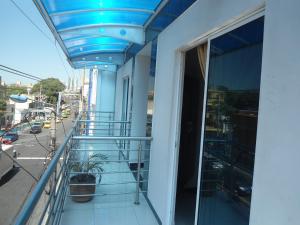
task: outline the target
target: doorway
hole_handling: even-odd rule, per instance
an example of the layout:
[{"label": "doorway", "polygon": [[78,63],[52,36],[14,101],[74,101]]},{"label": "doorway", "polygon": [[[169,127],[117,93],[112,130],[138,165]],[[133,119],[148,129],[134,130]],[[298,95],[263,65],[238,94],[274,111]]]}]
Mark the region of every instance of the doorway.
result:
[{"label": "doorway", "polygon": [[[125,77],[127,78],[123,79],[123,93],[122,104],[121,121],[127,121],[128,119],[128,108],[129,90],[129,77]],[[120,132],[120,136],[127,136],[127,124],[125,123],[121,123]]]},{"label": "doorway", "polygon": [[200,150],[200,145],[202,120],[205,80],[205,71],[207,48],[207,44],[203,44],[186,52],[185,61],[184,81],[183,90],[182,107],[181,124],[180,145],[179,150],[178,167],[176,196],[175,215],[175,225],[190,225],[194,224],[196,206],[197,188],[198,170]]}]

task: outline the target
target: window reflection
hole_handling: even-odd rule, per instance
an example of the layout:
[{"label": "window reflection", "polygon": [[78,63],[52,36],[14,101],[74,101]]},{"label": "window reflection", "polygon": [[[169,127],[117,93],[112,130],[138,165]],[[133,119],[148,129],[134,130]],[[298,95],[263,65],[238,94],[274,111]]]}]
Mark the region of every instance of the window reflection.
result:
[{"label": "window reflection", "polygon": [[253,170],[254,165],[258,109],[262,54],[263,30],[264,19],[260,18],[211,41],[210,58],[208,79],[207,102],[206,115],[205,122],[204,149],[202,160],[202,168],[199,215],[198,224],[203,225],[245,225],[249,224],[249,216],[251,199]]}]

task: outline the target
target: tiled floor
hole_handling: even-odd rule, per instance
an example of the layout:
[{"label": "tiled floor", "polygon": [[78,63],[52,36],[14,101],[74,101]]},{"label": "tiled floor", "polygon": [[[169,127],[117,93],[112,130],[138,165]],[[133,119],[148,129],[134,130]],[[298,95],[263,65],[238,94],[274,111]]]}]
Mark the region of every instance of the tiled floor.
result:
[{"label": "tiled floor", "polygon": [[[132,174],[133,173],[122,173],[120,174],[104,174],[102,178],[101,184],[97,186],[96,193],[103,196],[97,196],[91,201],[87,203],[76,203],[71,200],[70,197],[67,197],[61,221],[61,225],[158,225],[157,221],[143,195],[140,193],[140,205],[134,205],[136,185],[135,183],[118,185],[104,185],[106,184],[128,182],[136,182]],[[123,162],[121,163],[108,163],[104,165],[105,172],[112,171],[129,171],[127,163]],[[117,157],[116,152],[112,152],[109,157],[109,159],[116,159]],[[109,194],[116,194],[119,193],[130,193],[132,194],[116,195],[106,195]],[[107,149],[111,148],[111,146],[107,146]],[[99,144],[97,148],[99,148]]]}]

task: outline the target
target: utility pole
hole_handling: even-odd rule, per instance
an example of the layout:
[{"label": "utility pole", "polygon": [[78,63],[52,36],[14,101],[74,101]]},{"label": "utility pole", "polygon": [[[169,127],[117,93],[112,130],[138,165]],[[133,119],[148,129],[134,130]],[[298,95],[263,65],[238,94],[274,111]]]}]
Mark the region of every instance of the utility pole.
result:
[{"label": "utility pole", "polygon": [[56,113],[53,111],[51,114],[51,120],[50,137],[50,145],[52,153],[51,157],[52,157],[56,149]]},{"label": "utility pole", "polygon": [[42,85],[40,82],[40,86],[39,97],[39,109],[41,105],[40,105],[42,101]]},{"label": "utility pole", "polygon": [[59,116],[60,116],[61,103],[62,97],[62,92],[59,92],[58,95],[57,105],[56,110],[56,115]]}]

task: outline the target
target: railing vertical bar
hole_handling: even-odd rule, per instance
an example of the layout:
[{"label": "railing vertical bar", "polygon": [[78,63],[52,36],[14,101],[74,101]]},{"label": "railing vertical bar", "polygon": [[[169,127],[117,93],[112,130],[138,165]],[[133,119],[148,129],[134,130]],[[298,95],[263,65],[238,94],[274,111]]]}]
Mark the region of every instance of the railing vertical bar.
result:
[{"label": "railing vertical bar", "polygon": [[58,149],[56,153],[50,162],[48,167],[36,185],[32,193],[28,198],[24,204],[22,208],[15,221],[15,225],[22,225],[26,224],[30,217],[43,192],[45,187],[57,164],[58,163],[67,143],[71,137],[74,131],[74,128],[78,122],[81,116],[78,116],[78,117],[72,129],[67,136],[63,143]]},{"label": "railing vertical bar", "polygon": [[138,157],[137,172],[137,176],[136,181],[137,179],[136,187],[136,191],[135,202],[133,202],[137,205],[140,204],[139,198],[140,190],[139,191],[140,187],[139,188],[140,184],[140,175],[141,165],[142,155],[141,148],[142,150],[142,145],[141,141],[139,141],[138,148],[139,149],[138,153]]}]

